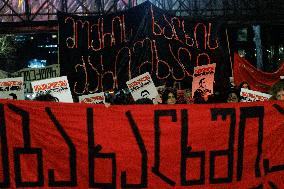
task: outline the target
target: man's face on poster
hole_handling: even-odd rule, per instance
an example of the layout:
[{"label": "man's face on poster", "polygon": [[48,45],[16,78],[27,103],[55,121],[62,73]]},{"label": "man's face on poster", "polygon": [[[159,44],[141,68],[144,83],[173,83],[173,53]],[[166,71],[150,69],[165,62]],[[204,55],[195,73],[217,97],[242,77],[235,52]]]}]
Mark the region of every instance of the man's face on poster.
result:
[{"label": "man's face on poster", "polygon": [[141,93],[141,97],[144,98],[150,98],[150,94],[149,91],[145,90],[144,89]]},{"label": "man's face on poster", "polygon": [[199,83],[199,87],[202,88],[207,88],[207,85],[206,80],[207,79],[203,78],[201,79],[200,79]]}]

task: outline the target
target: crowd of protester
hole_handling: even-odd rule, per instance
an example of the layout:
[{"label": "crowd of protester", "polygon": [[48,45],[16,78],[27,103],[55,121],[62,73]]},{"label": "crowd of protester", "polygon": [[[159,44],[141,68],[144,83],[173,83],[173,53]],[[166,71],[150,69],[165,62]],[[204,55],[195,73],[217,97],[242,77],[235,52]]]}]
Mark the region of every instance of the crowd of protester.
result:
[{"label": "crowd of protester", "polygon": [[[200,104],[217,103],[221,103],[242,102],[244,99],[240,96],[241,88],[250,89],[250,85],[246,82],[242,82],[239,86],[231,86],[227,91],[220,93],[219,91],[209,95],[205,90],[203,93],[196,93],[192,96],[192,91],[189,89],[179,90],[174,87],[169,86],[163,87],[159,87],[158,92],[159,94],[154,101],[148,98],[142,98],[134,101],[131,94],[127,89],[111,91],[105,92],[105,103],[108,105],[120,105],[143,104]],[[271,88],[269,92],[272,96],[269,100],[284,100],[284,80],[280,80],[274,84]],[[41,101],[51,101],[58,102],[58,99],[49,94],[46,94],[35,97],[34,100]],[[78,98],[74,96],[74,102],[78,102]]]}]

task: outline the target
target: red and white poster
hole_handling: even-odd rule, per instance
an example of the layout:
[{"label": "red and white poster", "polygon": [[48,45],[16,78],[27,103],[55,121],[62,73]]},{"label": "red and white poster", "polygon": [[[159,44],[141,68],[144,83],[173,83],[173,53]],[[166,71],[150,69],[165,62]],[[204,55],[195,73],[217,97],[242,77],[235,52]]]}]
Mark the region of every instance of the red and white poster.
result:
[{"label": "red and white poster", "polygon": [[105,102],[105,97],[104,92],[99,92],[101,93],[97,93],[85,95],[79,96],[79,102],[83,103],[94,104],[104,104]]},{"label": "red and white poster", "polygon": [[149,73],[147,72],[134,78],[126,82],[127,85],[131,93],[134,100],[137,100],[143,98],[148,98],[154,101],[155,102],[154,98],[155,99],[158,95],[158,92],[155,86]]},{"label": "red and white poster", "polygon": [[268,99],[272,96],[269,94],[268,94],[257,91],[250,90],[245,88],[241,88],[240,95],[242,97],[241,100],[243,102],[248,102],[261,101],[265,101],[270,100]]},{"label": "red and white poster", "polygon": [[194,72],[192,84],[192,95],[195,96],[201,96],[205,93],[207,93],[207,95],[209,95],[213,94],[213,87],[214,79],[216,64],[215,63],[211,64],[194,67]]},{"label": "red and white poster", "polygon": [[66,76],[62,76],[62,77],[53,78],[49,79],[35,81],[31,82],[32,87],[34,95],[35,96],[48,93],[52,95],[53,96],[58,98],[60,102],[73,102],[73,100],[69,86],[68,81]]},{"label": "red and white poster", "polygon": [[0,79],[0,98],[3,99],[9,99],[20,100],[24,100],[24,86],[23,77],[19,77],[15,78],[10,78]]}]

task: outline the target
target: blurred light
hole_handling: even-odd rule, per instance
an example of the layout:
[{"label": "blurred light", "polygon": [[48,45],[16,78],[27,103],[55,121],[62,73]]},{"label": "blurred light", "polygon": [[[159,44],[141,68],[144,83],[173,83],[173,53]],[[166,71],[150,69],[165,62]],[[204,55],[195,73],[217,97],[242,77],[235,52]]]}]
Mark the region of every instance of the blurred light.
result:
[{"label": "blurred light", "polygon": [[25,97],[31,100],[36,97],[36,93],[27,93],[26,92]]},{"label": "blurred light", "polygon": [[53,39],[57,38],[57,35],[53,34],[52,37]]},{"label": "blurred light", "polygon": [[46,66],[47,61],[45,60],[44,60],[33,59],[28,62],[28,67],[31,68],[42,68]]},{"label": "blurred light", "polygon": [[29,38],[32,40],[35,38],[32,36]]},{"label": "blurred light", "polygon": [[45,45],[45,48],[52,48],[52,47],[56,48],[58,46],[56,45]]},{"label": "blurred light", "polygon": [[37,47],[44,48],[57,48],[59,46],[56,44],[54,45],[40,45]]},{"label": "blurred light", "polygon": [[26,37],[22,35],[16,35],[15,40],[17,42],[24,42],[26,39]]}]

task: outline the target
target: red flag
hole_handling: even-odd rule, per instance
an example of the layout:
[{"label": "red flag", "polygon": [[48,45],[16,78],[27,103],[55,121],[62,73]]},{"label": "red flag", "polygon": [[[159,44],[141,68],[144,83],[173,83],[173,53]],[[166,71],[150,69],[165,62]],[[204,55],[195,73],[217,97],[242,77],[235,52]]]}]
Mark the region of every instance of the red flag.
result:
[{"label": "red flag", "polygon": [[245,59],[240,57],[236,52],[234,55],[234,81],[236,85],[238,85],[242,82],[244,81],[248,82],[251,89],[257,91],[264,92],[268,92],[270,88],[273,84],[279,80],[281,75],[284,75],[284,64],[282,63],[278,70],[276,72],[272,73],[264,72],[260,70],[257,69],[246,60]]}]

